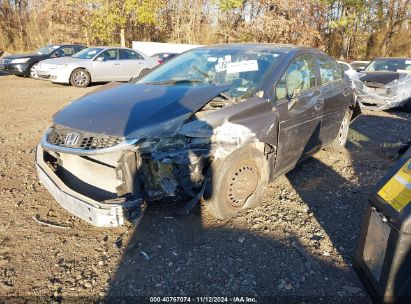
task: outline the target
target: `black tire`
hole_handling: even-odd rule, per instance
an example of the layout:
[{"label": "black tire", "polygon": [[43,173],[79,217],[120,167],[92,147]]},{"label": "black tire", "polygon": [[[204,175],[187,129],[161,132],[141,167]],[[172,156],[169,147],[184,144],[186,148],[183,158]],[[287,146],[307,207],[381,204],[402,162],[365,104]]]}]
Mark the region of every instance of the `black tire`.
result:
[{"label": "black tire", "polygon": [[29,71],[29,77],[33,79],[35,79],[37,77],[37,73],[36,68],[37,70],[38,63],[34,63],[34,64],[30,66]]},{"label": "black tire", "polygon": [[326,150],[335,153],[339,152],[345,148],[346,143],[348,139],[349,126],[350,124],[352,114],[352,110],[348,109],[345,114],[340,126],[337,136],[330,145],[326,147]]},{"label": "black tire", "polygon": [[84,69],[80,68],[78,68],[73,71],[70,77],[70,84],[73,86],[83,88],[87,87],[90,83],[91,81],[91,77],[88,71]]},{"label": "black tire", "polygon": [[403,111],[407,112],[411,112],[411,98],[409,99],[403,104],[402,109]]},{"label": "black tire", "polygon": [[211,169],[209,176],[210,179],[206,188],[204,195],[205,204],[207,209],[211,212],[214,217],[221,219],[228,219],[235,216],[249,208],[257,206],[263,199],[268,181],[269,173],[267,162],[262,152],[252,147],[247,146],[238,149],[222,160],[216,160],[212,162]]}]

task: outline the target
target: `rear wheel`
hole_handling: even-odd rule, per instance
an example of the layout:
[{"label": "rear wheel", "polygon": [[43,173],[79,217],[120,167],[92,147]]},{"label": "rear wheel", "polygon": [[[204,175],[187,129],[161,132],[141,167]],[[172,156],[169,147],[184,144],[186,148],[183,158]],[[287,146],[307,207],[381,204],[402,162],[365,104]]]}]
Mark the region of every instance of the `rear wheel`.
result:
[{"label": "rear wheel", "polygon": [[254,207],[261,202],[265,193],[269,175],[267,162],[262,152],[255,148],[251,147],[243,147],[235,151],[223,160],[219,160],[213,161],[211,168],[210,180],[204,195],[205,203],[208,210],[216,217],[222,219],[228,219],[249,208]]},{"label": "rear wheel", "polygon": [[90,74],[84,69],[77,69],[73,71],[71,75],[70,80],[71,85],[75,86],[76,87],[82,87],[82,88],[86,87],[90,84],[91,80]]},{"label": "rear wheel", "polygon": [[352,110],[348,109],[345,114],[340,126],[340,128],[337,136],[334,140],[326,149],[327,150],[333,152],[338,152],[345,148],[346,143],[348,139],[348,135],[350,122],[352,114]]}]

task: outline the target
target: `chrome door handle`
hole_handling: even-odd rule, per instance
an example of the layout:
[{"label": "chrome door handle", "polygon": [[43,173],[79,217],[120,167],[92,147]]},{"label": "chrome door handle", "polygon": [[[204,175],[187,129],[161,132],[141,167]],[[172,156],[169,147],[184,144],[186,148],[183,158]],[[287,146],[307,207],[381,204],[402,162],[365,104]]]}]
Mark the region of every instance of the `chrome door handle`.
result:
[{"label": "chrome door handle", "polygon": [[121,64],[118,63],[113,64],[117,66]]}]

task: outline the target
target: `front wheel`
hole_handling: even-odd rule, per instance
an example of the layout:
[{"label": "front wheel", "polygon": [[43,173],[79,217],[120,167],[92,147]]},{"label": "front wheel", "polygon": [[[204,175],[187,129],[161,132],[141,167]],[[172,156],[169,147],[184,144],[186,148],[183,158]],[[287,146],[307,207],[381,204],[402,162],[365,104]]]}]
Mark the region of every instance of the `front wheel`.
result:
[{"label": "front wheel", "polygon": [[90,74],[85,70],[83,69],[77,69],[73,71],[71,75],[70,80],[71,85],[76,86],[74,87],[79,87],[83,88],[88,86],[90,84],[91,80]]},{"label": "front wheel", "polygon": [[214,160],[211,167],[209,177],[210,179],[206,188],[204,195],[205,204],[208,210],[217,218],[224,219],[228,219],[250,208],[257,206],[263,199],[268,181],[269,173],[267,162],[262,152],[255,148],[246,146],[238,149],[222,160]]},{"label": "front wheel", "polygon": [[404,104],[402,110],[404,110],[406,112],[411,112],[411,98],[409,98]]},{"label": "front wheel", "polygon": [[29,74],[30,78],[37,78],[37,68],[38,64],[36,63],[34,64],[30,67],[30,69]]},{"label": "front wheel", "polygon": [[333,142],[325,149],[331,152],[338,152],[345,148],[348,138],[349,127],[352,114],[352,110],[348,109],[345,114],[340,126],[337,137],[333,140]]}]

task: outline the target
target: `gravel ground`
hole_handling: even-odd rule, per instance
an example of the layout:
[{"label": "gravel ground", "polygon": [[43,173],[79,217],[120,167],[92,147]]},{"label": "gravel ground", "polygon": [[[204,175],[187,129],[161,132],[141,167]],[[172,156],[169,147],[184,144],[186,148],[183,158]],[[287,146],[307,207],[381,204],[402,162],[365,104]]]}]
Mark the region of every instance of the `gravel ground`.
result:
[{"label": "gravel ground", "polygon": [[[176,203],[159,203],[150,205],[139,227],[107,229],[93,227],[75,218],[59,207],[46,190],[39,184],[34,167],[34,148],[55,112],[70,101],[100,86],[82,89],[12,76],[0,76],[0,194],[0,299],[11,300],[6,296],[19,296],[32,300],[69,302],[75,300],[97,300],[96,296],[135,300],[137,296],[239,296],[258,297],[259,302],[271,302],[276,299],[286,302],[324,303],[333,302],[370,303],[370,299],[360,283],[352,266],[367,200],[375,184],[394,162],[395,150],[390,145],[411,140],[410,114],[397,111],[376,113],[367,112],[353,123],[347,148],[343,153],[337,154],[322,151],[300,165],[288,174],[269,185],[264,202],[259,207],[229,221],[216,221],[200,205],[188,216],[175,216]],[[68,227],[64,229],[48,227],[37,223],[34,217]],[[296,248],[306,251],[310,259],[303,257]]]}]

